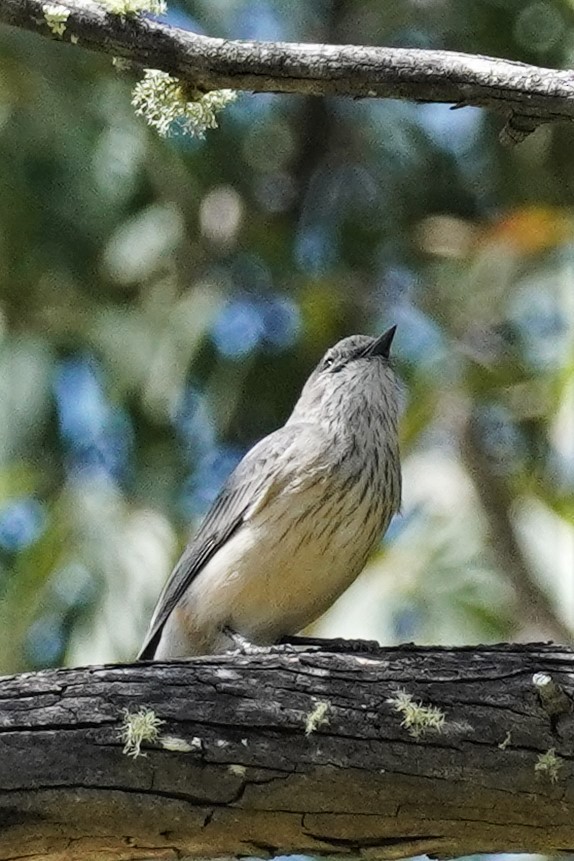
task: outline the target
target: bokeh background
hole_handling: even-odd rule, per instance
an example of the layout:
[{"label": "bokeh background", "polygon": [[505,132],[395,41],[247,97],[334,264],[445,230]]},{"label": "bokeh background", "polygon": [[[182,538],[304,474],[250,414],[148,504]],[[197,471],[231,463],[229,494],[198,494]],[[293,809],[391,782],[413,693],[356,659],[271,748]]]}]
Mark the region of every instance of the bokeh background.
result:
[{"label": "bokeh background", "polygon": [[[164,141],[135,116],[130,101],[135,75],[118,73],[108,58],[4,28],[0,34],[0,672],[133,658],[161,585],[225,477],[246,449],[285,420],[308,373],[329,344],[352,332],[376,333],[397,322],[396,356],[408,392],[403,423],[404,507],[364,574],[313,631],[330,635],[451,644],[536,639],[572,640],[574,621],[574,127],[545,127],[512,151],[499,145],[500,118],[476,109],[382,101],[323,100],[243,93],[204,141],[176,136]],[[169,22],[215,36],[380,44],[463,50],[567,69],[574,63],[574,3],[567,0],[355,0],[305,3],[280,0],[170,2]]]}]

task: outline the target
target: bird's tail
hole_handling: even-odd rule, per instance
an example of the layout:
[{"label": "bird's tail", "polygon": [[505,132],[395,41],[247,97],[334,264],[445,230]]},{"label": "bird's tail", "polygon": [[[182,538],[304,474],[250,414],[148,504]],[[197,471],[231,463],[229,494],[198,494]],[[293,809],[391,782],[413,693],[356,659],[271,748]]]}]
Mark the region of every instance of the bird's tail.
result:
[{"label": "bird's tail", "polygon": [[154,633],[152,637],[147,637],[135,659],[138,661],[154,660],[156,651],[162,631],[161,627],[159,630]]}]

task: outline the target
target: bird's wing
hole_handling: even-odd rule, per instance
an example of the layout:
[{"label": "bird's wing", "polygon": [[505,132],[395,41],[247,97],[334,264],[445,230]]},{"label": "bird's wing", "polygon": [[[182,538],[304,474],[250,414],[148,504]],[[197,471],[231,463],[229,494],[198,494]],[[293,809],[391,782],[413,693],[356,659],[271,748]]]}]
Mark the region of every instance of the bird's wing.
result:
[{"label": "bird's wing", "polygon": [[[196,535],[188,545],[167,582],[158,600],[147,635],[138,657],[143,660],[153,658],[163,627],[171,613],[180,601],[191,583],[205,565],[243,523],[251,517],[289,482],[293,461],[287,451],[295,445],[299,456],[295,461],[300,469],[316,456],[321,444],[315,432],[307,427],[294,424],[282,427],[262,440],[249,451],[228,478],[205,517]],[[300,463],[302,454],[306,463]]]}]

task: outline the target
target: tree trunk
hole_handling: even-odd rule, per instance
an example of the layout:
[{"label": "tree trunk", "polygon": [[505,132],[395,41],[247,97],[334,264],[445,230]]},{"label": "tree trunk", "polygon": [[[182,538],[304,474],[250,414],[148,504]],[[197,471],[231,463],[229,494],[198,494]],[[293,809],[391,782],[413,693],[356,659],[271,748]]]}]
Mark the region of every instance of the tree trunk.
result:
[{"label": "tree trunk", "polygon": [[571,852],[574,846],[574,715],[574,652],[560,646],[534,645],[450,649],[405,647],[356,653],[302,649],[251,656],[220,656],[176,662],[43,671],[0,680],[0,859],[126,859],[233,856],[296,853],[396,858],[427,853],[444,857],[486,852]]}]

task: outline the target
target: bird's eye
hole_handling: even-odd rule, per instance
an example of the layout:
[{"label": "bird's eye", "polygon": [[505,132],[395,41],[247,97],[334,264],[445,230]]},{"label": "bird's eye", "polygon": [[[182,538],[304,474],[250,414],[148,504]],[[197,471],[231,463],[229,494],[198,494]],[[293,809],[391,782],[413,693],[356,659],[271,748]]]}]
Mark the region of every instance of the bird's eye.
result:
[{"label": "bird's eye", "polygon": [[330,369],[331,373],[336,373],[342,370],[344,366],[344,362],[336,361],[335,357],[329,356],[324,360],[323,365],[324,370]]}]

